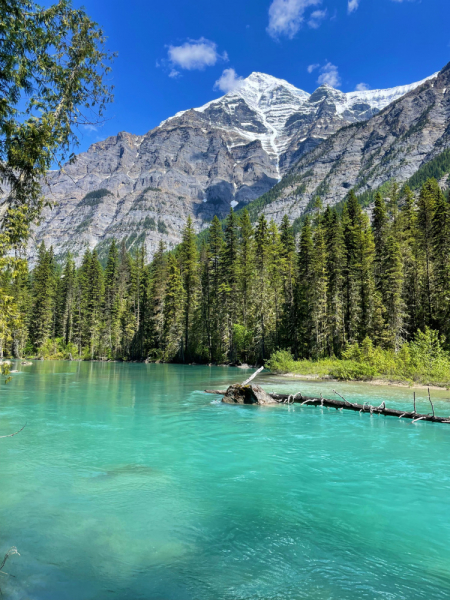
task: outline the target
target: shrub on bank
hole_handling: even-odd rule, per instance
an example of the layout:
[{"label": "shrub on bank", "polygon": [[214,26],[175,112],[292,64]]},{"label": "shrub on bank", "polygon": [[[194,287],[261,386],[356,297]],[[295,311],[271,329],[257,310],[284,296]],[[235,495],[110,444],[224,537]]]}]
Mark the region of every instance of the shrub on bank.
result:
[{"label": "shrub on bank", "polygon": [[340,359],[331,358],[314,361],[310,360],[295,360],[290,351],[280,350],[273,353],[266,366],[275,373],[292,373],[306,375],[327,375],[340,380],[370,380],[378,377],[388,380],[413,382],[449,386],[450,382],[450,354],[444,350],[444,338],[436,331],[426,328],[423,332],[419,330],[411,342],[405,342],[398,351],[376,347],[368,337],[360,344],[356,343],[347,346]]}]

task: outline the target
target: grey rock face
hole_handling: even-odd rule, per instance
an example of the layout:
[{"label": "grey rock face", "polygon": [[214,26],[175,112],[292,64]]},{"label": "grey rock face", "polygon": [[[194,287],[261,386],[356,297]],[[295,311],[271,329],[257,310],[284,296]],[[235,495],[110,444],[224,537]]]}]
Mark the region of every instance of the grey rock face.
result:
[{"label": "grey rock face", "polygon": [[375,188],[390,180],[395,180],[399,183],[405,182],[421,167],[450,146],[450,65],[435,77],[391,104],[368,121],[359,122],[341,129],[315,149],[301,158],[278,186],[279,191],[276,199],[261,210],[268,216],[279,222],[286,213],[292,220],[302,215],[315,197],[319,194],[324,205],[333,205],[344,199],[351,187],[358,193]]},{"label": "grey rock face", "polygon": [[[99,246],[100,252],[105,251],[112,238],[125,239],[128,246],[145,244],[150,258],[162,239],[169,249],[180,242],[182,229],[188,216],[192,215],[197,232],[207,226],[214,215],[224,216],[231,206],[242,206],[259,197],[273,187],[298,159],[307,154],[317,157],[316,147],[349,123],[365,120],[418,84],[390,90],[344,94],[327,86],[321,86],[312,96],[284,81],[259,73],[253,73],[238,89],[202,107],[179,113],[143,136],[122,132],[92,146],[60,171],[50,173],[44,192],[48,200],[54,203],[54,209],[45,211],[41,224],[35,231],[34,244],[29,248],[32,259],[40,242],[53,246],[56,254],[61,255],[70,250],[79,262],[85,249]],[[97,198],[85,197],[92,192],[97,192]],[[286,209],[283,202],[275,213]]]}]

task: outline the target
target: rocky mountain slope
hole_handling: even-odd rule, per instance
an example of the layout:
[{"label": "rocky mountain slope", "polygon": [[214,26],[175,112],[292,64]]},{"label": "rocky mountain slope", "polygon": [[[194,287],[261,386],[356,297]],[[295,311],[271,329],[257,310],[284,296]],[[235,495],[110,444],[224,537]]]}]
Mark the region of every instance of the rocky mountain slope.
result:
[{"label": "rocky mountain slope", "polygon": [[215,213],[222,217],[231,206],[244,206],[274,187],[296,161],[348,124],[364,122],[397,99],[421,86],[422,82],[389,90],[354,92],[345,94],[326,85],[320,87],[311,95],[282,80],[260,73],[252,73],[236,90],[199,108],[184,111],[168,119],[142,137],[122,132],[92,146],[60,171],[50,173],[45,191],[46,197],[54,203],[54,209],[46,211],[42,223],[36,231],[31,257],[40,241],[53,246],[58,256],[70,251],[80,258],[86,247],[107,247],[111,238],[126,239],[128,245],[145,243],[150,257],[162,238],[169,248],[177,244],[188,215],[192,215],[198,231],[207,226]]},{"label": "rocky mountain slope", "polygon": [[351,187],[359,194],[375,189],[389,180],[395,180],[399,183],[405,182],[421,168],[450,147],[450,63],[437,76],[428,80],[388,106],[366,122],[359,122],[341,129],[322,144],[301,158],[291,169],[277,186],[250,206],[253,217],[262,212],[279,223],[285,213],[292,219],[298,218],[307,211],[316,196],[320,196],[324,205],[333,205],[344,199]]}]

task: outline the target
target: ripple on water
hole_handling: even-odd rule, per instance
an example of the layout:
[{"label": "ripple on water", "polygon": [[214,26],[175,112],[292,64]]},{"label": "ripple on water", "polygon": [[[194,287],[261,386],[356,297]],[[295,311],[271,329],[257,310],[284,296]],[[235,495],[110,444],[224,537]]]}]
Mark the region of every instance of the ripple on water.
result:
[{"label": "ripple on water", "polygon": [[[74,364],[44,362],[31,367],[26,376],[14,379],[1,403],[2,428],[16,430],[27,420],[27,427],[21,435],[1,442],[7,459],[0,461],[0,516],[2,524],[0,551],[16,544],[22,555],[9,560],[8,569],[16,578],[2,580],[3,593],[17,600],[74,600],[103,600],[114,595],[121,599],[211,600],[327,599],[447,600],[450,587],[450,526],[448,521],[450,428],[340,411],[298,406],[264,408],[224,405],[202,392],[205,388],[218,389],[244,377],[234,369],[166,365]],[[411,390],[341,385],[338,391],[348,398],[405,407],[411,403]],[[334,383],[290,382],[267,378],[273,390],[331,394]],[[450,413],[448,402],[436,398],[437,409]]]}]

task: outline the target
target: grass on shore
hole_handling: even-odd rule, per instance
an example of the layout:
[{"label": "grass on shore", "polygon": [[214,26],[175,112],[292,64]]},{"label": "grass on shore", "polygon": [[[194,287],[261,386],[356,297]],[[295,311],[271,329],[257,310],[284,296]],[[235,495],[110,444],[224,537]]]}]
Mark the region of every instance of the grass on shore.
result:
[{"label": "grass on shore", "polygon": [[427,328],[424,332],[418,331],[413,341],[404,343],[398,351],[382,349],[374,346],[371,340],[367,338],[360,344],[353,344],[346,347],[341,359],[333,358],[327,358],[316,360],[295,360],[290,352],[285,350],[277,350],[265,366],[275,373],[283,374],[290,373],[308,376],[331,377],[339,380],[356,381],[368,381],[376,379],[402,383],[432,385],[450,388],[450,354],[443,349],[444,339],[440,337],[438,332],[431,330]]}]

